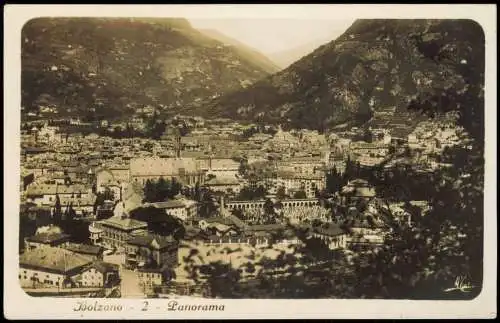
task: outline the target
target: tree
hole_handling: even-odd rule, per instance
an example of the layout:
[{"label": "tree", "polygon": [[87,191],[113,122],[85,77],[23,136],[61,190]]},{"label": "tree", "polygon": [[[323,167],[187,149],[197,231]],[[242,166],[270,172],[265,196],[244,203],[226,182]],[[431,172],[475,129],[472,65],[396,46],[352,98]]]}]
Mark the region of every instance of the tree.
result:
[{"label": "tree", "polygon": [[245,217],[242,210],[237,209],[233,209],[231,212],[231,214],[235,216],[241,220],[245,220]]},{"label": "tree", "polygon": [[58,194],[56,194],[54,210],[54,221],[56,225],[60,223],[62,219],[62,211],[60,199]]},{"label": "tree", "polygon": [[372,141],[372,135],[370,131],[371,130],[366,129],[363,131],[362,140],[369,143],[373,142]]},{"label": "tree", "polygon": [[66,211],[65,212],[65,219],[67,220],[71,220],[75,218],[76,217],[76,213],[74,209],[73,208],[73,204],[71,201],[67,207]]},{"label": "tree", "polygon": [[274,204],[269,198],[265,200],[263,208],[264,210],[264,214],[270,216],[274,216],[275,214],[274,208]]},{"label": "tree", "polygon": [[260,185],[256,187],[243,187],[240,191],[238,197],[239,200],[256,200],[263,199],[267,194],[267,192],[264,186]]},{"label": "tree", "polygon": [[147,222],[148,224],[148,230],[153,233],[164,236],[172,235],[177,239],[181,239],[185,233],[185,229],[181,221],[175,217],[169,214],[166,214],[164,210],[160,209],[151,206],[149,207],[140,207],[135,209],[130,212],[130,217],[137,220]]},{"label": "tree", "polygon": [[345,185],[342,175],[337,171],[336,167],[333,167],[326,175],[326,188],[327,192],[332,194],[337,192],[341,189],[343,185]]},{"label": "tree", "polygon": [[171,184],[168,180],[167,182],[163,177],[160,177],[158,181],[154,184],[156,193],[154,198],[154,202],[167,200],[165,199],[170,198],[171,198]]},{"label": "tree", "polygon": [[209,190],[205,190],[205,191],[201,193],[201,198],[199,212],[200,217],[205,218],[207,218],[211,216],[216,212],[217,208],[214,201],[214,197],[211,191]]},{"label": "tree", "polygon": [[173,179],[172,177],[170,189],[168,197],[171,198],[173,198],[180,193],[180,192],[182,188],[181,182],[180,184],[175,177]]},{"label": "tree", "polygon": [[248,172],[248,170],[249,168],[247,159],[242,159],[241,158],[239,167],[238,172],[240,175],[245,176]]},{"label": "tree", "polygon": [[287,197],[285,187],[281,186],[277,189],[276,197],[281,200],[285,199]]},{"label": "tree", "polygon": [[134,137],[135,131],[135,129],[129,124],[131,123],[127,123],[126,126],[125,132],[125,136],[128,138],[130,138]]},{"label": "tree", "polygon": [[157,193],[156,190],[155,185],[151,180],[147,179],[145,183],[144,190],[144,202],[155,202],[157,197]]},{"label": "tree", "polygon": [[146,125],[146,134],[150,137],[157,140],[161,138],[166,129],[166,125],[164,121],[160,119],[159,111],[155,110],[153,115],[149,120]]},{"label": "tree", "polygon": [[306,193],[302,190],[295,192],[294,197],[296,199],[306,199],[307,197]]}]

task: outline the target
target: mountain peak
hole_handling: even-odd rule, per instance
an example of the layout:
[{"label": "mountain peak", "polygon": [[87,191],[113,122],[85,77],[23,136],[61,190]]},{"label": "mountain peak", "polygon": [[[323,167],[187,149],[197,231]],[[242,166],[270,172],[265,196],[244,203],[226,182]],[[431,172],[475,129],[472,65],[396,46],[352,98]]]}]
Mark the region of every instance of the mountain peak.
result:
[{"label": "mountain peak", "polygon": [[461,70],[461,62],[477,62],[478,53],[484,53],[484,36],[475,23],[469,20],[357,20],[340,37],[323,45],[285,69],[258,82],[246,89],[234,92],[213,101],[207,111],[211,115],[217,115],[239,119],[263,120],[267,122],[286,123],[293,127],[304,127],[322,130],[343,123],[363,123],[370,119],[375,111],[396,107],[396,120],[399,112],[406,112],[409,98],[436,88],[463,90],[465,82]]},{"label": "mountain peak", "polygon": [[29,21],[22,29],[22,103],[25,113],[39,110],[41,106],[48,105],[56,107],[59,115],[79,115],[88,119],[112,118],[118,116],[126,116],[134,113],[133,106],[153,104],[171,112],[178,112],[190,107],[195,107],[210,99],[244,87],[270,74],[268,67],[239,49],[228,47],[192,28],[188,20],[181,18],[38,18]]}]

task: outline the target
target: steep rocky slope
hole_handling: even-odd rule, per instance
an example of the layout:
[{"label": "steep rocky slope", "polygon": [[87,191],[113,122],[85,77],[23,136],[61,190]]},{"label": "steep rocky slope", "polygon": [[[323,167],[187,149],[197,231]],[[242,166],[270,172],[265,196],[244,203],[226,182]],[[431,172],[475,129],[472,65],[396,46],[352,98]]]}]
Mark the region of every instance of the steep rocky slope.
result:
[{"label": "steep rocky slope", "polygon": [[274,73],[282,69],[266,56],[255,49],[250,47],[249,46],[214,29],[200,29],[199,31],[208,36],[224,44],[231,46],[243,57],[250,61],[258,63],[261,67],[267,71],[267,72]]},{"label": "steep rocky slope", "polygon": [[[306,56],[322,45],[324,45],[336,37],[331,37],[327,38],[325,37],[320,39],[316,39],[312,41],[302,45],[286,50],[272,53],[267,56],[271,59],[282,69],[286,68],[296,61],[300,60],[302,57]],[[338,33],[341,34],[341,32]]]},{"label": "steep rocky slope", "polygon": [[55,107],[60,115],[69,114],[92,118],[122,116],[132,113],[137,105],[154,104],[170,111],[181,111],[186,107],[200,106],[202,102],[231,91],[243,88],[272,72],[259,62],[243,56],[233,48],[204,35],[191,27],[186,19],[142,18],[137,19],[119,18],[39,18],[28,22],[24,27],[22,33],[22,103],[25,112],[36,111],[42,106]]},{"label": "steep rocky slope", "polygon": [[216,115],[238,119],[264,120],[268,122],[282,123],[294,127],[307,127],[321,130],[343,123],[364,123],[379,111],[389,118],[393,115],[400,120],[402,114],[406,113],[409,101],[430,91],[457,92],[465,91],[467,76],[462,73],[464,66],[481,74],[484,69],[484,37],[481,27],[472,20],[358,20],[343,34],[335,40],[322,46],[284,70],[257,82],[248,89],[236,91],[212,101],[209,106],[199,111],[211,115]]}]

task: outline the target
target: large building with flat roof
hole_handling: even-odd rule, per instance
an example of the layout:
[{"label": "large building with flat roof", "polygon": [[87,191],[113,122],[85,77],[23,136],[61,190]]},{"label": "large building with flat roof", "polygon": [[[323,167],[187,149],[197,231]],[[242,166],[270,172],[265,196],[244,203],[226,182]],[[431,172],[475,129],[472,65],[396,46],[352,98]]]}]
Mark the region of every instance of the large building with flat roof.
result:
[{"label": "large building with flat roof", "polygon": [[131,181],[145,184],[147,180],[159,180],[162,176],[165,180],[174,178],[186,185],[195,185],[196,183],[203,184],[205,177],[205,172],[199,166],[195,158],[161,158],[149,157],[147,158],[142,158],[132,159],[130,162],[130,173]]}]

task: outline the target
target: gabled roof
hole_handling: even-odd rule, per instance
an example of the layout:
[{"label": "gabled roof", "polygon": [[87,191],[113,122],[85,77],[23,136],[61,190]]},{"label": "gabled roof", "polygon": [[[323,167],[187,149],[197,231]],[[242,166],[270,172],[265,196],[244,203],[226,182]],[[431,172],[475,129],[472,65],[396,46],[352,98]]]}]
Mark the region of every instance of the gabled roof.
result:
[{"label": "gabled roof", "polygon": [[246,231],[268,231],[268,232],[272,231],[276,231],[282,229],[283,231],[286,227],[282,224],[281,224],[275,223],[277,224],[264,224],[248,226],[246,229]]},{"label": "gabled roof", "polygon": [[71,252],[62,248],[45,247],[43,248],[38,248],[33,250],[27,251],[20,256],[20,263],[21,267],[29,267],[64,274],[84,267],[88,265],[93,261],[90,258]]},{"label": "gabled roof", "polygon": [[77,253],[87,254],[94,255],[99,255],[104,249],[103,247],[99,246],[82,244],[72,243],[71,243],[64,247],[64,248],[70,251]]},{"label": "gabled roof", "polygon": [[369,228],[374,229],[381,228],[383,227],[382,223],[378,220],[374,219],[373,221],[369,221],[367,217],[366,217],[362,219],[357,219],[352,222],[350,226],[352,228],[363,228],[367,229]]},{"label": "gabled roof", "polygon": [[244,222],[240,219],[234,215],[232,214],[228,214],[227,217],[237,228],[241,230],[246,228],[247,226],[245,222]]},{"label": "gabled roof", "polygon": [[101,261],[94,261],[91,265],[87,267],[87,269],[94,268],[98,271],[102,273],[112,272],[115,271],[119,271],[119,265],[105,262]]},{"label": "gabled roof", "polygon": [[147,223],[145,222],[129,218],[122,218],[113,216],[113,217],[101,221],[99,222],[103,225],[108,226],[116,228],[123,230],[130,231],[136,229],[146,228],[147,227]]},{"label": "gabled roof", "polygon": [[238,169],[240,164],[232,159],[228,158],[215,158],[211,160],[211,168],[214,169]]},{"label": "gabled roof", "polygon": [[48,244],[60,241],[65,241],[69,240],[70,236],[70,235],[62,233],[54,232],[42,232],[44,233],[39,233],[27,238],[28,241],[33,242]]},{"label": "gabled roof", "polygon": [[207,181],[205,181],[205,185],[211,186],[224,185],[238,185],[241,183],[234,177],[215,177],[217,178],[213,178]]},{"label": "gabled roof", "polygon": [[52,195],[59,194],[66,194],[85,193],[89,190],[83,185],[75,184],[77,185],[70,185],[48,184],[39,184],[37,185],[32,185],[27,189],[27,195],[44,195],[48,194]]},{"label": "gabled roof", "polygon": [[140,246],[154,249],[159,250],[173,246],[177,246],[178,242],[171,236],[164,236],[148,234],[149,235],[143,235],[137,236],[129,240],[128,239],[128,244]]},{"label": "gabled roof", "polygon": [[339,225],[332,223],[331,223],[326,227],[321,226],[313,229],[313,231],[319,234],[327,236],[336,236],[341,235],[346,233],[346,231],[342,229]]},{"label": "gabled roof", "polygon": [[224,217],[218,216],[217,217],[203,218],[198,219],[201,221],[204,221],[208,223],[220,223],[226,225],[231,225],[232,223],[231,219],[227,218],[229,217]]},{"label": "gabled roof", "polygon": [[210,223],[208,227],[213,228],[220,232],[226,232],[230,230],[231,228],[231,226],[224,224],[216,222],[212,223]]},{"label": "gabled roof", "polygon": [[145,207],[152,206],[156,208],[163,209],[183,208],[186,206],[182,201],[176,200],[170,200],[163,202],[145,203],[143,206]]},{"label": "gabled roof", "polygon": [[199,172],[195,158],[156,158],[152,157],[150,158],[138,158],[130,160],[130,172],[132,176],[167,176],[178,175],[182,168],[187,173],[195,173]]}]

